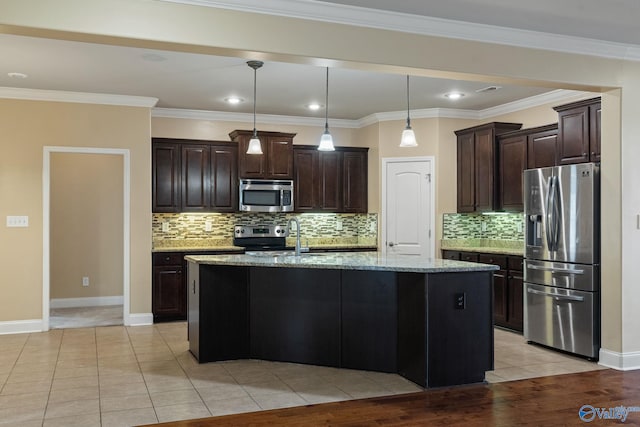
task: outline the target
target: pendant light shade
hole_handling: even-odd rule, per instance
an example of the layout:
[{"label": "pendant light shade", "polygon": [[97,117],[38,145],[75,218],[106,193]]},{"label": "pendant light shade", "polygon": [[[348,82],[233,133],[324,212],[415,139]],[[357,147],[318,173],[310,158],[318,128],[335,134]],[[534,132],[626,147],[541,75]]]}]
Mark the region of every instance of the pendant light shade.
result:
[{"label": "pendant light shade", "polygon": [[321,137],[319,145],[317,149],[320,151],[335,151],[332,137],[329,131],[328,122],[328,85],[329,69],[327,66],[326,71],[326,91],[325,114],[325,129]]},{"label": "pendant light shade", "polygon": [[263,66],[263,61],[248,61],[246,64],[254,70],[254,86],[253,125],[253,135],[249,142],[249,145],[247,150],[247,154],[254,154],[258,155],[263,154],[260,141],[257,135],[256,124],[256,82],[257,70]]},{"label": "pendant light shade", "polygon": [[406,76],[407,88],[407,119],[406,126],[402,133],[401,141],[399,147],[415,147],[418,145],[416,139],[415,134],[413,130],[410,125],[410,117],[409,113],[410,109],[409,102],[409,75]]}]

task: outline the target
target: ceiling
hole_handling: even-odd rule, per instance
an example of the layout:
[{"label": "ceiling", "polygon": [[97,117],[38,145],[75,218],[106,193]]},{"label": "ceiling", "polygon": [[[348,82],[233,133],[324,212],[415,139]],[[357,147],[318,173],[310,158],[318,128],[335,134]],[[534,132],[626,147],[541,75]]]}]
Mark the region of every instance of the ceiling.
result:
[{"label": "ceiling", "polygon": [[[157,107],[241,113],[251,113],[253,109],[253,70],[246,65],[245,59],[37,38],[0,34],[0,86],[7,87],[139,96],[158,98]],[[640,3],[635,0],[609,0],[606,8],[634,13],[615,25],[616,31],[608,32],[614,23],[603,14],[595,15],[590,14],[605,7],[597,0],[566,0],[562,2],[542,0],[532,3],[519,1],[516,8],[513,0],[449,0],[445,2],[434,0],[377,1],[373,0],[328,0],[320,3],[339,3],[338,8],[365,6],[381,10],[496,25],[509,25],[539,31],[561,31],[566,34],[640,44],[639,25],[630,16],[640,17]],[[402,75],[384,74],[358,70],[331,68],[329,78],[329,118],[355,120],[376,113],[406,110],[406,77]],[[305,107],[312,102],[325,103],[325,69],[308,65],[268,62],[257,73],[257,113],[262,114],[311,117],[324,117],[324,110],[312,112]],[[487,82],[478,82],[412,77],[410,81],[411,95],[411,109],[448,108],[482,110],[551,91],[551,88],[516,86]],[[450,91],[460,91],[466,96],[454,102],[443,95]],[[224,99],[236,95],[245,101],[237,105],[229,105]],[[561,16],[569,6],[579,12],[574,19]],[[25,73],[27,78],[8,77],[11,72]],[[482,92],[477,91],[495,85],[501,89]],[[555,26],[562,17],[563,25]]]}]

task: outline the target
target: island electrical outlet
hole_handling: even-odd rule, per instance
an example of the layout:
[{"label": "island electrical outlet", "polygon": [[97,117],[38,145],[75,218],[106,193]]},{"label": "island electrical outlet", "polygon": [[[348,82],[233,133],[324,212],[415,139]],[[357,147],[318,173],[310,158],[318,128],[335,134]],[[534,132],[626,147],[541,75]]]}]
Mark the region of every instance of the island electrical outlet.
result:
[{"label": "island electrical outlet", "polygon": [[456,293],[455,296],[455,309],[459,309],[462,310],[466,308],[466,293]]}]

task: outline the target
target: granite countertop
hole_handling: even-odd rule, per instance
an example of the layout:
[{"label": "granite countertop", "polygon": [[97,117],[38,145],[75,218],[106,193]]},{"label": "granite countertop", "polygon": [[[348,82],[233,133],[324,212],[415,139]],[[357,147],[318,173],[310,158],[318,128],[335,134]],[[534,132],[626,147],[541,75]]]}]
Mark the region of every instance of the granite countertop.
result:
[{"label": "granite countertop", "polygon": [[524,242],[511,240],[474,239],[443,239],[441,242],[441,250],[447,250],[469,252],[486,253],[510,255],[520,256],[524,256]]},{"label": "granite countertop", "polygon": [[[172,246],[154,247],[151,251],[155,253],[170,252],[182,252],[186,253],[195,252],[202,252],[206,251],[215,252],[233,251],[244,252],[246,248],[230,245],[217,245],[213,246]],[[352,244],[354,243],[341,244],[331,243],[333,244],[321,245],[314,245],[309,247],[310,251],[319,250],[348,250],[352,249],[361,250],[377,250],[377,246],[368,244]],[[293,246],[291,246],[286,248],[293,250]]]},{"label": "granite countertop", "polygon": [[497,266],[492,265],[449,260],[401,256],[385,255],[379,252],[348,252],[344,253],[334,253],[306,254],[300,256],[290,255],[271,255],[267,256],[255,255],[200,255],[186,256],[185,260],[199,264],[216,265],[225,265],[267,267],[281,267],[352,270],[365,270],[428,273],[457,272],[477,272],[498,270]]}]

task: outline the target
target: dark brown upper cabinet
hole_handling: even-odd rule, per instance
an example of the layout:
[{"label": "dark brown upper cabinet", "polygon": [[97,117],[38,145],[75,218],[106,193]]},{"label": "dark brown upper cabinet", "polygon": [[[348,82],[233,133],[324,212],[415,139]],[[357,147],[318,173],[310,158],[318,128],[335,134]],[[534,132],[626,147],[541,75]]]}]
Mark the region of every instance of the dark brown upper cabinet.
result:
[{"label": "dark brown upper cabinet", "polygon": [[181,167],[180,160],[180,146],[173,141],[154,139],[152,146],[152,211],[159,213],[174,213],[180,211],[181,196],[180,189],[180,171]]},{"label": "dark brown upper cabinet", "polygon": [[601,100],[599,97],[560,106],[554,108],[558,113],[558,165],[600,161],[601,134],[600,130],[601,120]]},{"label": "dark brown upper cabinet", "polygon": [[543,126],[504,133],[498,136],[498,174],[499,178],[498,195],[498,205],[497,210],[522,212],[523,208],[523,183],[522,179],[524,169],[554,166],[556,157],[557,124]]},{"label": "dark brown upper cabinet", "polygon": [[293,179],[293,139],[296,134],[291,133],[269,132],[258,132],[258,136],[261,142],[263,155],[246,154],[250,139],[253,135],[253,131],[243,130],[235,130],[229,134],[231,140],[238,143],[238,178],[266,179]]},{"label": "dark brown upper cabinet", "polygon": [[367,213],[367,148],[336,147],[336,151],[330,152],[319,152],[316,146],[296,146],[294,148],[294,195],[295,211],[300,212],[334,212]]},{"label": "dark brown upper cabinet", "polygon": [[153,187],[152,191],[153,205],[153,212],[233,212],[238,210],[237,145],[230,142],[158,138],[154,138],[152,143]]},{"label": "dark brown upper cabinet", "polygon": [[457,141],[457,212],[479,212],[495,210],[498,206],[498,180],[497,157],[497,136],[503,133],[519,129],[523,125],[516,123],[493,122],[482,125],[456,131]]}]

